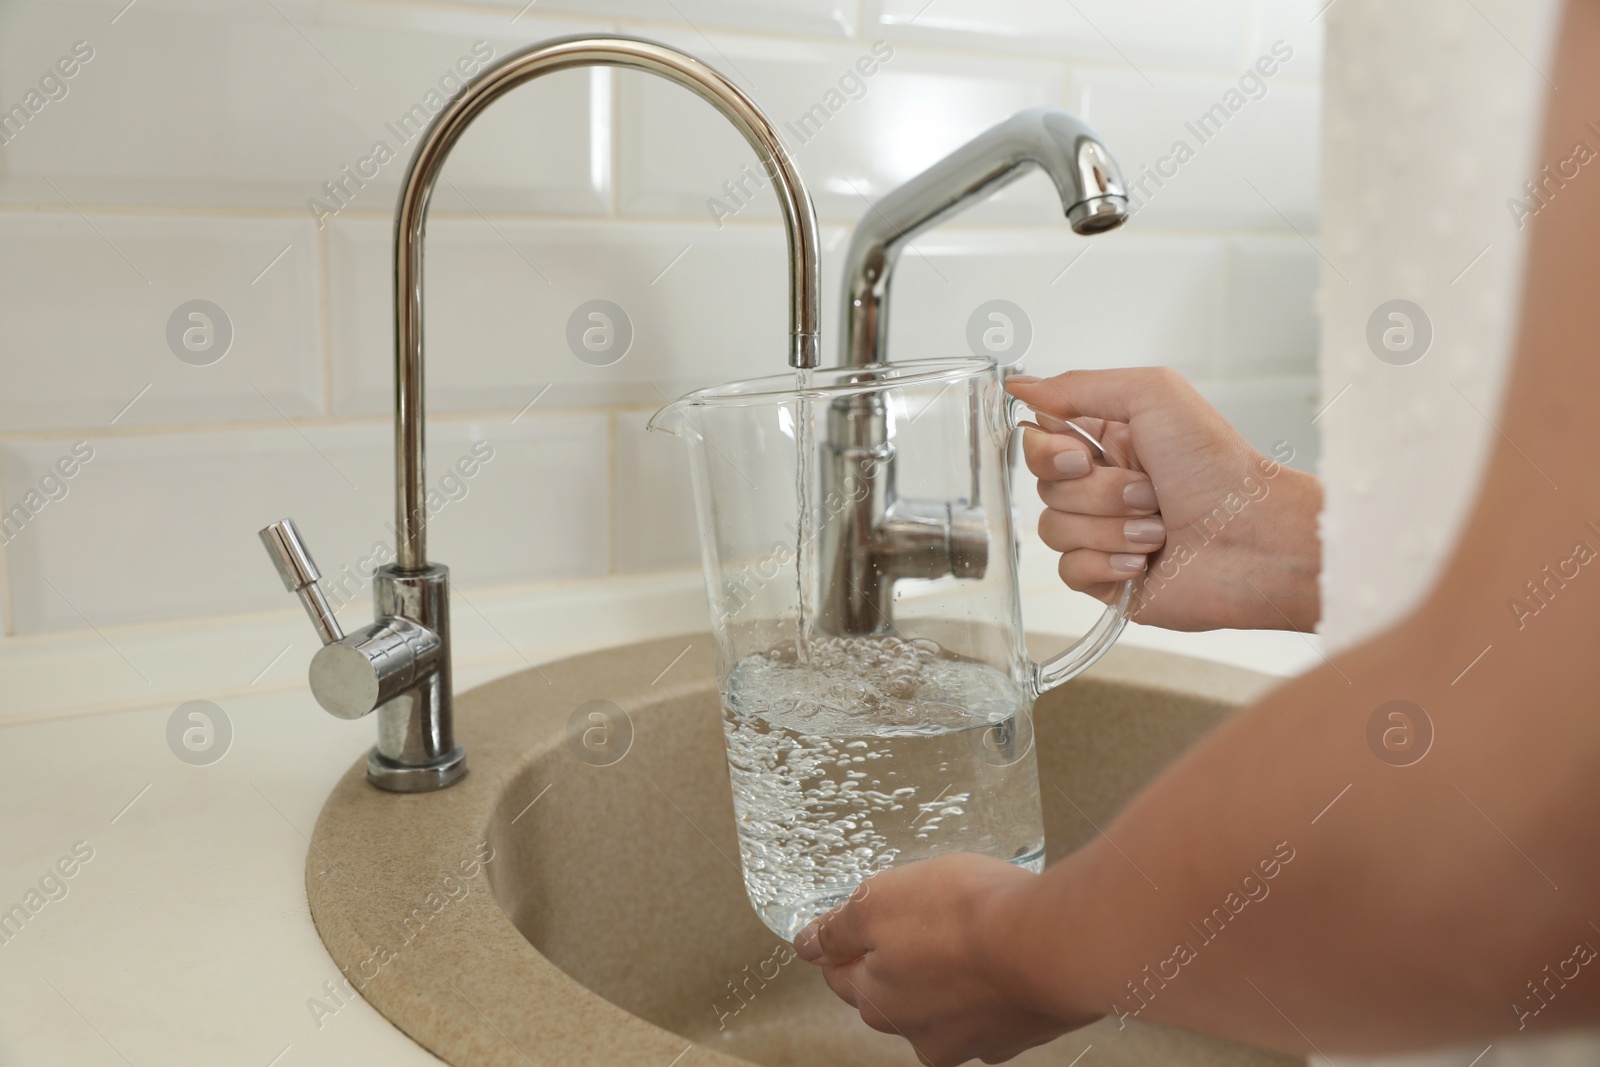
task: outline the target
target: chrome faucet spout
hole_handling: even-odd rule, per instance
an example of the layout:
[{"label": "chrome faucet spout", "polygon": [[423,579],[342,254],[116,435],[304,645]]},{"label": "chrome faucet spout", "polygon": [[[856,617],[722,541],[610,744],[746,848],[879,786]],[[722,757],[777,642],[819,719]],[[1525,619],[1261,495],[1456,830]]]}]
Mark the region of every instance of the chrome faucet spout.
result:
[{"label": "chrome faucet spout", "polygon": [[[891,276],[903,247],[915,236],[984,199],[1037,166],[1056,186],[1068,222],[1078,234],[1093,235],[1119,227],[1129,215],[1126,191],[1115,162],[1094,132],[1077,117],[1055,109],[1024,110],[976,137],[878,201],[856,226],[848,249],[844,275],[842,365],[872,369],[888,362],[887,309]],[[923,502],[899,499],[885,413],[860,403],[839,405],[831,415],[823,474],[825,495],[838,489],[848,461],[865,447],[884,450],[847,506],[822,532],[822,555],[826,584],[821,604],[820,626],[836,634],[871,634],[893,630],[894,585],[904,578],[982,577],[988,556],[985,525],[972,500]]]},{"label": "chrome faucet spout", "polygon": [[471,79],[425,130],[407,171],[396,208],[394,258],[395,348],[396,560],[374,574],[375,622],[346,636],[315,587],[316,569],[290,519],[261,531],[287,588],[300,595],[325,645],[313,658],[310,674],[312,692],[329,713],[350,719],[378,711],[378,742],[367,758],[367,780],[384,790],[418,792],[448,787],[466,774],[465,754],[453,737],[448,568],[427,558],[423,332],[423,240],[430,197],[445,160],[462,134],[487,107],[510,90],[546,74],[575,68],[609,66],[649,72],[687,88],[711,104],[742,133],[759,157],[779,199],[787,237],[790,329],[789,364],[814,369],[819,363],[820,286],[817,227],[812,202],[773,125],[750,98],[718,72],[686,53],[637,37],[581,35],[544,41],[507,57]]},{"label": "chrome faucet spout", "polygon": [[985,199],[1036,167],[1047,173],[1059,193],[1067,220],[1075,232],[1089,236],[1119,227],[1128,218],[1128,199],[1117,165],[1092,129],[1073,115],[1055,109],[1037,108],[1023,111],[984,132],[879,200],[857,225],[849,245],[844,274],[844,314],[841,361],[845,366],[887,362],[887,306],[890,280],[901,250],[910,239]]}]

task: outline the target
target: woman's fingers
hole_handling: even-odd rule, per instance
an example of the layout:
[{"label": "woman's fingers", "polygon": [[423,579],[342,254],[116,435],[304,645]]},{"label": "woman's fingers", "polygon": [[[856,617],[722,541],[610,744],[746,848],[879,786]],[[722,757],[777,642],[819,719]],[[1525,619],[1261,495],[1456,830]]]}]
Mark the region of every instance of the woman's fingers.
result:
[{"label": "woman's fingers", "polygon": [[839,998],[851,1006],[860,1010],[859,995],[859,987],[852,972],[861,972],[860,961],[848,965],[824,966],[822,970],[824,981]]},{"label": "woman's fingers", "polygon": [[870,882],[863,882],[843,905],[812,922],[797,935],[794,942],[797,953],[802,960],[824,966],[837,966],[860,958],[869,950],[864,927],[865,918],[864,905],[871,891]]},{"label": "woman's fingers", "polygon": [[[1024,447],[1025,460],[1029,471],[1042,480],[1054,481],[1080,478],[1090,474],[1094,467],[1094,458],[1085,443],[1059,435],[1052,435],[1030,430],[1026,432]],[[1030,444],[1032,438],[1041,438],[1044,443],[1037,445]]]},{"label": "woman's fingers", "polygon": [[1044,380],[1029,376],[1013,376],[1007,380],[1007,390],[1032,407],[1063,418],[1091,415],[1118,422],[1129,422],[1136,411],[1152,397],[1170,392],[1181,378],[1167,368],[1136,368],[1105,370],[1074,370]]},{"label": "woman's fingers", "polygon": [[1024,430],[1023,441],[1024,459],[1029,470],[1039,479],[1054,480],[1078,478],[1088,475],[1095,465],[1089,445],[1081,439],[1069,434],[1055,434],[1029,428]]},{"label": "woman's fingers", "polygon": [[1049,509],[1040,516],[1039,533],[1042,542],[1056,552],[1066,553],[1087,549],[1108,555],[1113,566],[1121,569],[1120,579],[1144,570],[1144,556],[1159,550],[1166,541],[1166,529],[1158,517],[1121,518],[1079,514]]},{"label": "woman's fingers", "polygon": [[1058,565],[1058,574],[1069,588],[1092,596],[1104,602],[1111,602],[1119,591],[1120,583],[1141,576],[1147,567],[1147,557],[1139,554],[1115,554],[1086,549],[1078,549],[1063,554]]},{"label": "woman's fingers", "polygon": [[[1093,469],[1096,460],[1089,444],[1068,429],[1053,435],[1026,427],[1022,432],[1022,457],[1037,478],[1081,478]],[[1078,424],[1098,441],[1105,430],[1099,419],[1078,419]]]},{"label": "woman's fingers", "polygon": [[[1047,508],[1039,520],[1039,535],[1046,546],[1063,554],[1057,571],[1067,586],[1110,603],[1118,594],[1121,583],[1145,573],[1149,555],[1159,551],[1167,539],[1153,483],[1143,472],[1095,463],[1088,444],[1072,434],[1027,430],[1024,436],[1024,453],[1028,469],[1038,477],[1038,491]],[[1127,429],[1117,424],[1085,419],[1078,421],[1093,434],[1104,435]]]},{"label": "woman's fingers", "polygon": [[1084,477],[1067,480],[1039,479],[1038,492],[1046,506],[1057,511],[1103,516],[1139,516],[1150,515],[1159,509],[1154,487],[1145,474],[1112,467],[1098,467]]}]

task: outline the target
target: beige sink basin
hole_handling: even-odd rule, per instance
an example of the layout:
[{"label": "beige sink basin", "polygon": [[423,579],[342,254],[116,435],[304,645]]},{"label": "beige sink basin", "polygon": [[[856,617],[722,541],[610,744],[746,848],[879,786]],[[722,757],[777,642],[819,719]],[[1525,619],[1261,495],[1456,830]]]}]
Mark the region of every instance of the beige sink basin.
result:
[{"label": "beige sink basin", "polygon": [[[918,1061],[902,1039],[870,1030],[827,990],[816,970],[782,953],[783,943],[756,918],[743,893],[709,636],[690,635],[572,658],[505,678],[457,698],[457,735],[469,752],[470,775],[442,793],[411,796],[382,793],[366,784],[360,763],[337,785],[319,819],[308,858],[307,885],[313,916],[331,954],[363,996],[410,1036],[450,1064],[650,1065],[914,1065]],[[1150,777],[1236,707],[1271,683],[1262,675],[1163,653],[1118,647],[1086,675],[1039,700],[1035,722],[1049,856],[1056,859],[1088,838]],[[1071,1064],[1092,1043],[1094,1065],[1266,1065],[1304,1062],[1157,1025],[1106,1020],[1017,1058],[1020,1065]],[[605,700],[625,711],[633,732],[625,756],[604,766],[580,760],[567,736],[576,708]],[[1060,639],[1039,638],[1036,653],[1060,647]],[[626,732],[613,712],[615,745]]]}]

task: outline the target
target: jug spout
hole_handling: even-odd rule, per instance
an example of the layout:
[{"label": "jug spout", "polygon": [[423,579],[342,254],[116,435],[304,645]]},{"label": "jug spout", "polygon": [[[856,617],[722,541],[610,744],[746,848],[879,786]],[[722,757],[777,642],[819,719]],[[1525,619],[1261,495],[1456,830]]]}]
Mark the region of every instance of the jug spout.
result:
[{"label": "jug spout", "polygon": [[699,436],[687,414],[687,410],[691,405],[690,397],[684,397],[665,405],[652,415],[646,426],[647,432],[658,432],[680,437],[692,437]]}]

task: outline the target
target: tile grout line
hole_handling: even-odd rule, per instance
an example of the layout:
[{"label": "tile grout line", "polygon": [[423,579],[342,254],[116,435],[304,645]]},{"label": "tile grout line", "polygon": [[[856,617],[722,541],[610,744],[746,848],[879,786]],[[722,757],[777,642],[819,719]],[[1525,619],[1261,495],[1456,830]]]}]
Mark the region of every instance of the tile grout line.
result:
[{"label": "tile grout line", "polygon": [[[436,208],[429,211],[429,224],[490,221],[541,227],[592,227],[619,230],[684,227],[719,232],[702,214],[661,212],[613,215],[602,212],[487,211],[480,214]],[[115,204],[93,205],[80,205],[83,215],[132,218],[302,221],[298,212],[286,210],[268,212],[207,209],[199,206],[172,208],[159,205]],[[1170,224],[1161,226],[1140,226],[1136,239],[1217,239],[1242,238],[1304,242],[1303,233],[1282,225],[1218,227]],[[1038,235],[1041,220],[1029,218],[980,218],[976,221],[958,218],[937,227],[940,234],[975,235],[998,233],[1014,236]],[[741,215],[723,220],[721,229],[744,232],[767,231],[782,238],[782,220],[775,214],[758,217]],[[351,208],[329,223],[334,227],[363,223],[391,227],[393,214]],[[69,210],[50,210],[50,205],[0,205],[0,218],[77,216]],[[818,228],[847,231],[858,216],[851,214],[830,215],[819,210]],[[1067,240],[1066,234],[1052,233],[1046,240]]]},{"label": "tile grout line", "polygon": [[[129,439],[143,437],[171,437],[195,434],[223,434],[283,428],[284,419],[252,419],[227,422],[170,423],[117,427],[118,433],[97,433],[89,427],[74,426],[8,433],[0,432],[0,446],[10,443],[37,444],[83,437],[90,434],[107,439]],[[655,411],[661,404],[631,400],[607,404],[581,404],[568,407],[547,407],[541,412],[529,413],[529,419],[592,416],[605,416],[615,412]],[[324,429],[351,429],[392,424],[391,412],[332,416],[290,417],[287,422],[294,427]],[[520,413],[508,408],[472,408],[428,413],[428,423],[463,423],[514,417]]]},{"label": "tile grout line", "polygon": [[[158,424],[118,426],[109,434],[79,425],[0,433],[0,449],[7,445],[41,445],[93,435],[98,439],[121,441],[213,435],[225,437],[246,433],[283,430],[284,419],[244,419],[227,422],[165,423]],[[613,403],[586,403],[568,407],[550,406],[528,415],[530,421],[613,416],[655,411],[660,404],[633,400],[620,400]],[[353,431],[384,427],[392,421],[392,414],[365,413],[333,416],[300,416],[287,419],[290,428],[323,431]],[[1193,378],[1196,385],[1283,385],[1315,380],[1315,376],[1285,371],[1281,373],[1255,373],[1239,377],[1204,375]],[[430,424],[457,425],[486,420],[497,421],[515,417],[518,413],[509,409],[468,408],[429,413]]]},{"label": "tile grout line", "polygon": [[319,330],[322,347],[321,369],[322,373],[322,406],[325,417],[334,418],[333,391],[332,294],[330,259],[326,228],[318,225],[316,230]]},{"label": "tile grout line", "polygon": [[610,219],[622,218],[620,191],[622,165],[622,80],[614,70],[606,72],[610,80],[609,150],[610,182],[609,197]]},{"label": "tile grout line", "polygon": [[1259,54],[1258,44],[1264,35],[1260,33],[1263,15],[1262,4],[1263,0],[1250,0],[1248,16],[1243,20],[1239,60],[1241,69],[1249,68],[1253,60],[1253,55]]},{"label": "tile grout line", "polygon": [[612,413],[607,416],[608,450],[608,478],[609,568],[608,573],[614,576],[619,573],[619,490],[618,467],[618,414]]},{"label": "tile grout line", "polygon": [[1219,381],[1227,376],[1226,342],[1227,323],[1231,314],[1230,301],[1233,293],[1235,258],[1236,251],[1235,244],[1231,239],[1223,239],[1218,291],[1213,328],[1213,349],[1209,362],[1212,375]]},{"label": "tile grout line", "polygon": [[[89,436],[110,440],[209,434],[224,434],[282,428],[283,419],[241,419],[233,421],[118,425],[110,429],[77,424],[18,431],[0,431],[0,448],[8,444],[45,444]],[[661,402],[635,399],[603,403],[583,403],[566,406],[544,405],[540,411],[528,413],[529,419],[551,419],[656,411]],[[295,427],[323,429],[353,429],[391,424],[392,412],[372,412],[322,416],[291,416],[289,422]],[[1197,385],[1281,384],[1315,380],[1317,376],[1288,369],[1275,372],[1254,373],[1240,377],[1203,375],[1193,379]],[[505,419],[516,416],[519,412],[510,408],[473,408],[429,412],[429,422],[443,424]]]},{"label": "tile grout line", "polygon": [[[16,636],[15,609],[13,598],[13,584],[11,578],[11,554],[8,541],[0,541],[0,611],[3,611],[3,626],[0,626],[0,634],[7,638]],[[4,448],[0,445],[0,507],[7,499],[5,489],[5,475]]]},{"label": "tile grout line", "polygon": [[[908,34],[903,26],[867,25],[868,9],[865,4],[859,10],[860,34],[853,37],[840,34],[821,34],[701,20],[710,36],[827,47],[870,45],[874,40],[884,40],[896,49],[909,48],[912,52],[938,56],[954,55],[1001,64],[1030,63],[1048,65],[1069,58],[1085,65],[1110,70],[1124,69],[1117,64],[1088,55],[1069,57],[1062,56],[1063,38],[1036,34],[1045,43],[1036,50],[1028,47],[1005,47],[1001,42],[1018,40],[1003,34],[972,31],[928,30],[919,26]],[[1229,80],[1239,77],[1240,70],[1219,63],[1147,63],[1143,69],[1160,74]],[[624,15],[608,16],[621,32],[653,31],[684,32],[681,23]],[[960,38],[981,40],[990,47],[964,46],[953,41]],[[1251,27],[1246,26],[1246,40],[1251,36]],[[872,7],[881,14],[880,4]],[[1318,84],[1312,79],[1304,84]]]}]

